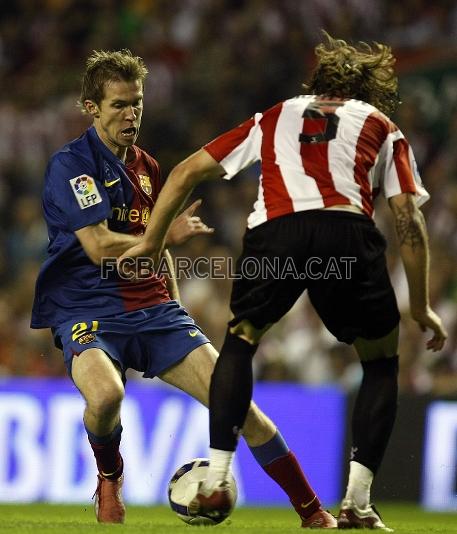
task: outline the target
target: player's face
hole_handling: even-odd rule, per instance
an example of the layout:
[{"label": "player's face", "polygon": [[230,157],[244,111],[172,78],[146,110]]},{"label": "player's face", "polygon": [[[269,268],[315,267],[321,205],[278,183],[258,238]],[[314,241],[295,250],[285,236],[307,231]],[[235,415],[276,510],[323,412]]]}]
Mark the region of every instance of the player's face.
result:
[{"label": "player's face", "polygon": [[143,89],[141,80],[131,82],[123,81],[112,81],[105,84],[103,99],[98,107],[99,115],[96,119],[95,124],[98,134],[101,139],[116,155],[122,159],[125,155],[127,148],[134,144],[138,136],[141,122],[143,106]]}]

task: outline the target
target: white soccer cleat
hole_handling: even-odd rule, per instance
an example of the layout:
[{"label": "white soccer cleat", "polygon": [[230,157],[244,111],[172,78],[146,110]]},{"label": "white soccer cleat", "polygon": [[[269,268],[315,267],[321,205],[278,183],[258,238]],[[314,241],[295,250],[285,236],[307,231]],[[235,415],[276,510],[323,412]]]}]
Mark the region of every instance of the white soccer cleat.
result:
[{"label": "white soccer cleat", "polygon": [[337,520],[339,529],[380,529],[389,532],[393,532],[393,530],[384,524],[379,513],[372,503],[365,508],[359,508],[351,499],[345,499],[342,503],[340,511]]}]

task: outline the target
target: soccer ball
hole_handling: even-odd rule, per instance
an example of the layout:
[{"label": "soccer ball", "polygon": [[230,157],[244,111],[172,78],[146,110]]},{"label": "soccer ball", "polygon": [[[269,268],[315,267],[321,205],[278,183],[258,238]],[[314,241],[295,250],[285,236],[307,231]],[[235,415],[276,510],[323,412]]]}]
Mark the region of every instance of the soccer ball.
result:
[{"label": "soccer ball", "polygon": [[[208,458],[196,458],[181,466],[175,473],[171,479],[168,486],[168,496],[170,505],[172,509],[182,521],[192,525],[214,525],[220,523],[228,517],[226,513],[218,517],[212,517],[200,515],[194,516],[189,514],[188,507],[189,503],[195,496],[197,492],[199,482],[206,478],[209,462]],[[230,474],[229,485],[229,490],[231,494],[233,503],[232,510],[235,505],[237,497],[237,488],[234,478]]]}]

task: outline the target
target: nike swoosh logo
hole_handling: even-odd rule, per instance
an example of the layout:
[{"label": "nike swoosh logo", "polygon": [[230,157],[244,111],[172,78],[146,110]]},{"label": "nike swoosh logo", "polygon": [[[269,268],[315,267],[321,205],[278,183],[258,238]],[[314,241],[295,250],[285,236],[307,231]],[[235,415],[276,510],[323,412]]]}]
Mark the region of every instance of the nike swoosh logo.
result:
[{"label": "nike swoosh logo", "polygon": [[120,178],[117,179],[112,181],[106,181],[105,179],[104,184],[105,187],[110,187],[116,183],[120,181]]},{"label": "nike swoosh logo", "polygon": [[100,471],[100,474],[104,477],[108,477],[113,475],[116,471],[114,471],[111,473],[106,473],[102,471]]},{"label": "nike swoosh logo", "polygon": [[189,335],[192,337],[193,337],[197,336],[198,332],[199,331],[189,331]]},{"label": "nike swoosh logo", "polygon": [[305,509],[311,505],[316,499],[316,496],[314,496],[313,499],[312,499],[307,503],[302,503],[300,504],[301,508]]}]

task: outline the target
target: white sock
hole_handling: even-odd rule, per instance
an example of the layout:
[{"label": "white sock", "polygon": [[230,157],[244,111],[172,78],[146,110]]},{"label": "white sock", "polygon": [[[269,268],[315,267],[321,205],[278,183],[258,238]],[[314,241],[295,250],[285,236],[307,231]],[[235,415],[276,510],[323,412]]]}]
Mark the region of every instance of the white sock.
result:
[{"label": "white sock", "polygon": [[209,466],[206,480],[204,480],[201,488],[200,489],[203,493],[210,494],[222,482],[228,479],[228,476],[230,472],[234,454],[234,452],[210,448],[209,453],[210,464]]},{"label": "white sock", "polygon": [[366,508],[370,503],[370,491],[373,478],[373,473],[368,468],[357,462],[351,460],[350,465],[350,470],[348,484],[345,499],[350,499],[357,506],[362,509]]}]

